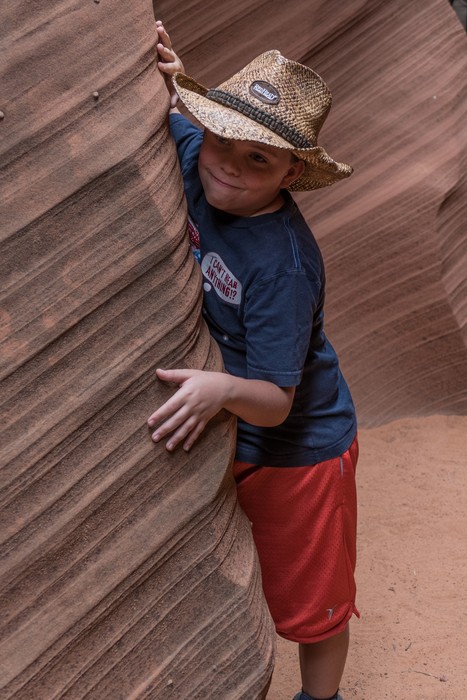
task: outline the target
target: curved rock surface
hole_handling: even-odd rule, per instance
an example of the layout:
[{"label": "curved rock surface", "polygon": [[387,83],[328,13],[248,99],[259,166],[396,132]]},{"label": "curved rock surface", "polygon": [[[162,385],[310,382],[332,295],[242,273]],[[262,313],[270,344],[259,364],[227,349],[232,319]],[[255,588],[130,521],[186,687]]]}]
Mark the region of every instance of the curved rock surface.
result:
[{"label": "curved rock surface", "polygon": [[225,415],[219,417],[189,454],[153,445],[145,421],[170,392],[155,381],[156,366],[186,366],[221,369],[221,357],[200,317],[200,273],[188,248],[182,183],[165,118],[168,96],[155,62],[153,10],[148,1],[101,3],[63,0],[43,5],[21,1],[2,5],[1,24],[7,44],[7,70],[2,83],[1,224],[2,231],[1,364],[2,387],[1,458],[0,698],[178,698],[262,698],[272,672],[275,633],[263,597],[248,521],[238,507],[229,467],[235,443],[235,423]]}]

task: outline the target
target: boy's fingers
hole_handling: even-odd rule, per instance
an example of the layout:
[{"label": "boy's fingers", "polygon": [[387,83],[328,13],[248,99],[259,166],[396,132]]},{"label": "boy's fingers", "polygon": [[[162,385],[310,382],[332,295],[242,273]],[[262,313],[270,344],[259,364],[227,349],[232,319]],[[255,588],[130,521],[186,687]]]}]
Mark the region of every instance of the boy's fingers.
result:
[{"label": "boy's fingers", "polygon": [[160,71],[164,73],[170,77],[172,72],[170,68],[170,64],[167,63],[163,61],[159,61],[158,63],[158,67]]},{"label": "boy's fingers", "polygon": [[177,392],[154,412],[148,419],[148,425],[151,427],[177,414],[184,406],[183,400],[178,396],[178,392]]},{"label": "boy's fingers", "polygon": [[166,443],[166,448],[170,451],[174,449],[174,448],[188,437],[188,441],[189,441],[194,430],[197,426],[197,421],[194,417],[190,417],[179,427]]},{"label": "boy's fingers", "polygon": [[183,447],[184,450],[187,451],[190,449],[201,434],[205,427],[205,423],[199,423],[190,433],[186,441],[184,442]]},{"label": "boy's fingers", "polygon": [[157,28],[157,32],[161,40],[161,41],[166,48],[171,48],[171,42],[170,38],[168,34],[162,25],[161,25]]},{"label": "boy's fingers", "polygon": [[171,433],[182,426],[187,422],[187,416],[186,412],[181,409],[179,411],[163,422],[157,427],[152,435],[152,439],[157,442],[170,433]]},{"label": "boy's fingers", "polygon": [[153,414],[149,418],[147,422],[150,427],[154,427],[156,425],[160,423],[161,424],[165,421],[164,425],[170,418],[176,416],[181,406],[176,404],[166,405],[170,402],[168,402],[161,407]]},{"label": "boy's fingers", "polygon": [[172,382],[178,384],[182,383],[188,379],[193,375],[193,370],[181,369],[166,370],[161,368],[157,368],[156,373],[157,377],[163,381]]}]

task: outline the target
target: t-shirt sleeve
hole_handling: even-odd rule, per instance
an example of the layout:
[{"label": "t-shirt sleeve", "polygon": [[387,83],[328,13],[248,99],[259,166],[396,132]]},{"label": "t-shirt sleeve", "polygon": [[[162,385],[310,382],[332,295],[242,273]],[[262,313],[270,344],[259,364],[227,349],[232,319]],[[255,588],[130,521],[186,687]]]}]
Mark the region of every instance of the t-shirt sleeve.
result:
[{"label": "t-shirt sleeve", "polygon": [[197,167],[197,160],[203,137],[203,133],[201,129],[190,122],[187,118],[177,112],[170,115],[169,121],[171,134],[174,139],[182,172],[184,176],[191,171],[193,167]]},{"label": "t-shirt sleeve", "polygon": [[286,387],[296,386],[300,383],[310,343],[314,311],[317,307],[319,295],[319,284],[311,282],[302,270],[293,270],[271,276],[254,285],[249,289],[245,302],[244,316],[246,331],[247,368],[248,378],[260,379],[272,382],[279,386]]}]

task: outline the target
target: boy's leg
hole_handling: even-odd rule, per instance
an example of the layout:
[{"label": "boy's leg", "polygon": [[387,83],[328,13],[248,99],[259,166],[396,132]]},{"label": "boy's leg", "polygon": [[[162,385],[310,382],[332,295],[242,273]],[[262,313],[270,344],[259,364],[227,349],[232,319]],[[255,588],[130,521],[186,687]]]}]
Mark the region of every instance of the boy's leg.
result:
[{"label": "boy's leg", "polygon": [[344,669],[349,643],[349,629],[348,625],[343,631],[314,644],[299,644],[299,651],[300,666],[303,690],[309,695],[318,700],[332,697],[338,690]]},{"label": "boy's leg", "polygon": [[307,695],[318,698],[330,698],[336,694],[345,664],[349,640],[348,621],[352,614],[356,614],[354,573],[356,554],[356,505],[355,470],[358,454],[358,444],[356,439],[349,450],[340,457],[309,467],[262,467],[236,462],[234,468],[239,502],[251,521],[263,577],[263,588],[278,633],[285,638],[299,643],[303,687]]}]

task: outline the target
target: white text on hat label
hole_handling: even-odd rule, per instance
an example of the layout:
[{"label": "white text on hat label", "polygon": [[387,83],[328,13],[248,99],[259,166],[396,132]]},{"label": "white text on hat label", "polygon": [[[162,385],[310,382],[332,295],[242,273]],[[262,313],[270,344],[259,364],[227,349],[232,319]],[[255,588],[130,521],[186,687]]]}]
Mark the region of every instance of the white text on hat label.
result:
[{"label": "white text on hat label", "polygon": [[[235,306],[239,306],[241,302],[242,287],[241,283],[226,266],[221,257],[216,252],[208,252],[203,258],[201,264],[201,268],[203,275],[209,282],[219,297],[224,301]],[[205,285],[204,290],[208,291]]]},{"label": "white text on hat label", "polygon": [[275,87],[269,83],[265,81],[255,81],[250,85],[249,90],[250,94],[251,94],[262,102],[266,104],[276,104],[280,102],[280,97],[279,93]]}]

